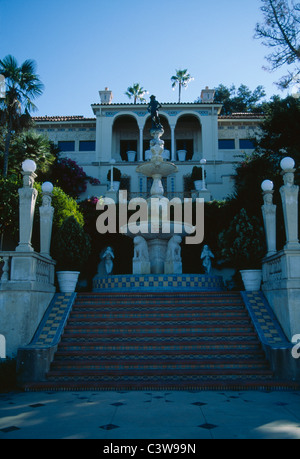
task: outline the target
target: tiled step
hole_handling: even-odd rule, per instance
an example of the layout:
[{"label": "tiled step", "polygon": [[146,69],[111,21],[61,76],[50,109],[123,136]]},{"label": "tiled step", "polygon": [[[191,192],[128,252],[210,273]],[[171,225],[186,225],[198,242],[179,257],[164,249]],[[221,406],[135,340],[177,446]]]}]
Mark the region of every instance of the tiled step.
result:
[{"label": "tiled step", "polygon": [[74,371],[84,371],[86,375],[90,371],[97,371],[101,376],[101,372],[120,371],[130,375],[133,372],[140,373],[152,371],[162,371],[164,375],[169,371],[174,371],[178,372],[185,371],[195,371],[195,372],[212,369],[216,370],[220,369],[224,370],[249,369],[268,369],[267,363],[263,360],[254,360],[250,359],[246,361],[242,360],[225,359],[221,361],[214,359],[209,360],[203,359],[196,359],[194,361],[185,361],[155,360],[150,362],[145,359],[141,359],[137,362],[130,360],[126,362],[107,361],[103,362],[95,361],[55,361],[51,367],[51,374],[53,375],[56,371],[60,372],[62,369],[65,374]]},{"label": "tiled step", "polygon": [[249,316],[239,292],[146,293],[111,293],[78,294],[60,342],[43,387],[56,388],[92,388],[102,390],[116,389],[169,388],[250,387],[261,387],[265,384],[271,384],[272,374]]},{"label": "tiled step", "polygon": [[123,370],[108,370],[105,374],[96,370],[86,370],[83,374],[82,370],[67,370],[63,373],[59,371],[51,371],[47,376],[47,381],[83,381],[112,382],[122,380],[128,382],[132,382],[159,381],[167,381],[171,380],[176,381],[186,381],[190,380],[197,381],[204,381],[218,377],[224,380],[233,378],[243,380],[248,377],[264,378],[271,380],[273,374],[267,369],[236,368],[236,369],[228,368],[222,369],[202,369],[198,370],[186,369],[176,369],[175,374],[173,369],[165,370],[163,374],[157,375],[157,369],[137,370],[126,370],[126,375]]}]

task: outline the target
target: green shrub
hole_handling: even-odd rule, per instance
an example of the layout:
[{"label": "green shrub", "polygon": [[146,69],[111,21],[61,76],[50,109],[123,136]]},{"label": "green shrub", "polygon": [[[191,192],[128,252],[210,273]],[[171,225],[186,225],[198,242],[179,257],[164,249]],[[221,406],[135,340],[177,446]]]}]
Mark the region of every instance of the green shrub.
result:
[{"label": "green shrub", "polygon": [[52,240],[52,253],[53,257],[57,262],[56,270],[79,271],[83,268],[89,257],[91,249],[90,237],[85,232],[83,228],[73,216],[66,218],[58,229]]},{"label": "green shrub", "polygon": [[221,256],[235,268],[239,270],[246,269],[261,269],[261,261],[266,252],[265,238],[263,229],[258,218],[248,216],[245,209],[242,209],[234,218],[228,228],[222,231],[219,235],[219,245],[221,252]]}]

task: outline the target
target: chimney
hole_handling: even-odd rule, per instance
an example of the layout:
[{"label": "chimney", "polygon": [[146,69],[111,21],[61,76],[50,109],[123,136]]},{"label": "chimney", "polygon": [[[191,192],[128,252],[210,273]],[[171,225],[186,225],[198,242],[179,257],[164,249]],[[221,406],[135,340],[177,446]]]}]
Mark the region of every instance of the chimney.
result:
[{"label": "chimney", "polygon": [[112,90],[111,92],[107,86],[105,89],[106,90],[99,91],[100,98],[101,102],[101,104],[111,104],[112,102],[113,97]]},{"label": "chimney", "polygon": [[201,95],[201,102],[204,103],[212,103],[214,100],[215,90],[213,89],[209,89],[209,88],[207,85],[206,88],[202,90]]}]

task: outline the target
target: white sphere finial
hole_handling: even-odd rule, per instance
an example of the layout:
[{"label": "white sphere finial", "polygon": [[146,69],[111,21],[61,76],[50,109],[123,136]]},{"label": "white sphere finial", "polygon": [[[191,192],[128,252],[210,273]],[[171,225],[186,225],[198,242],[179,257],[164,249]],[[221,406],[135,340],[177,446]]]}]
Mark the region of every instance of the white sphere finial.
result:
[{"label": "white sphere finial", "polygon": [[294,159],[290,157],[286,157],[284,158],[283,158],[280,164],[280,165],[283,170],[283,171],[290,170],[294,169],[295,163]]},{"label": "white sphere finial", "polygon": [[33,160],[27,159],[22,163],[22,168],[24,172],[35,172],[36,168],[36,164]]},{"label": "white sphere finial", "polygon": [[274,185],[272,181],[268,180],[264,180],[261,185],[261,187],[264,192],[271,191],[273,190]]},{"label": "white sphere finial", "polygon": [[200,163],[201,165],[205,165],[207,161],[205,160],[207,159],[202,158],[204,159],[201,159]]},{"label": "white sphere finial", "polygon": [[42,185],[42,191],[45,193],[52,193],[53,189],[53,184],[50,182],[44,182]]}]

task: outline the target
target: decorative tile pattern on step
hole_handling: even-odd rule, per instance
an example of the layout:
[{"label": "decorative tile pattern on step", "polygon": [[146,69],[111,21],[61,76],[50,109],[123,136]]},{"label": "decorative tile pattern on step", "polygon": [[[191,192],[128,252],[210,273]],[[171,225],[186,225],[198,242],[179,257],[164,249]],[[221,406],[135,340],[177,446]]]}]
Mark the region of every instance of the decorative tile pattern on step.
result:
[{"label": "decorative tile pattern on step", "polygon": [[76,297],[76,293],[58,293],[60,294],[55,294],[53,299],[49,306],[33,339],[30,345],[43,347],[46,346],[51,346],[57,343],[57,341],[63,329],[70,312],[72,306]]},{"label": "decorative tile pattern on step", "polygon": [[241,292],[243,298],[261,341],[273,347],[284,347],[289,348],[291,346],[280,326],[276,317],[266,299],[262,291],[256,292],[245,292]]}]

